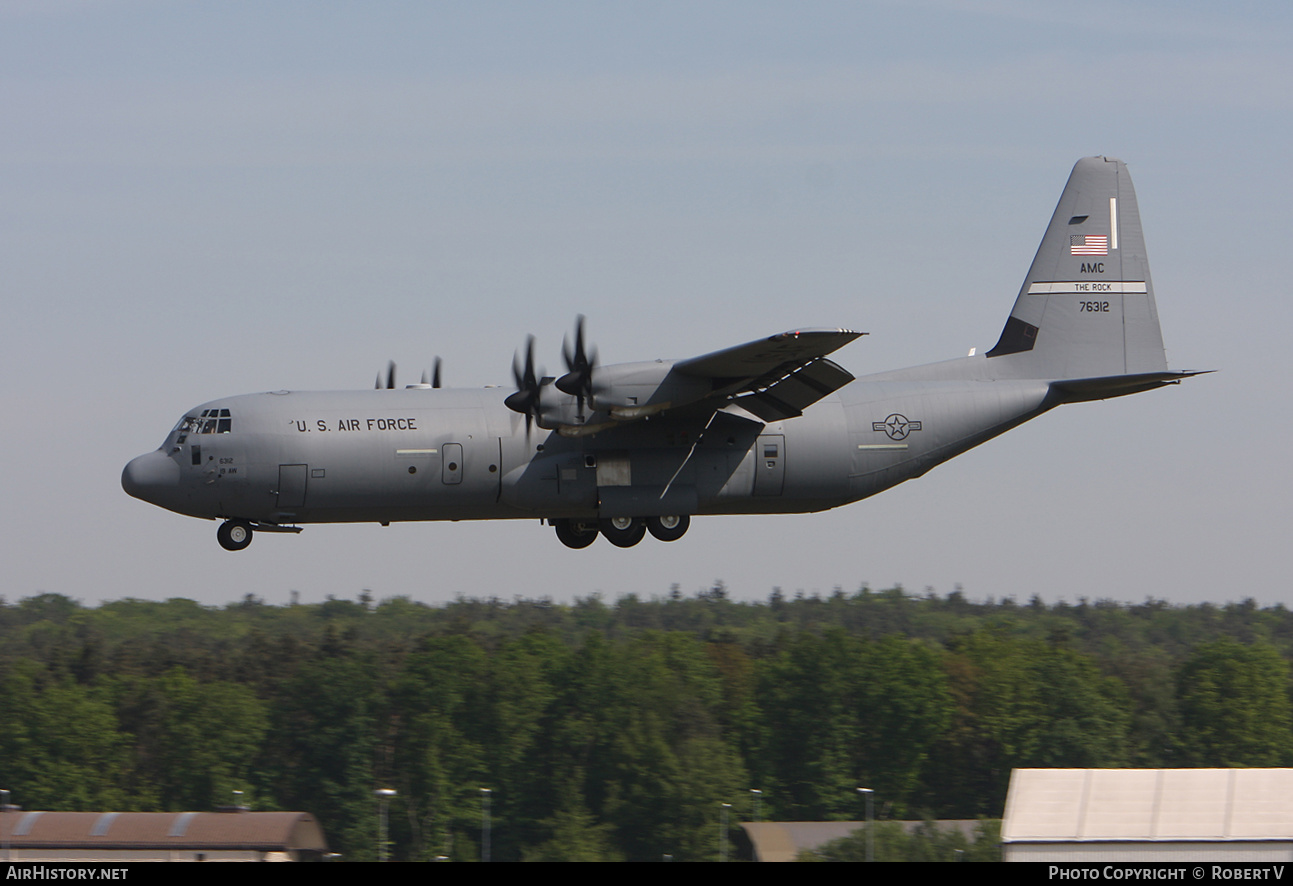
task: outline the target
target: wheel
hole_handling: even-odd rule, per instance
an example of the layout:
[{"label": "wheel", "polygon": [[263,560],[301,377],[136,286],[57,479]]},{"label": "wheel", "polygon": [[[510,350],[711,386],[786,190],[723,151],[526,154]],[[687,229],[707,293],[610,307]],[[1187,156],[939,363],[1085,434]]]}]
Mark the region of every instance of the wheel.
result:
[{"label": "wheel", "polygon": [[646,525],[652,536],[659,540],[668,542],[678,540],[687,532],[691,518],[687,515],[668,515],[647,518]]},{"label": "wheel", "polygon": [[584,548],[592,544],[598,536],[598,530],[596,524],[592,523],[565,519],[552,520],[558,539],[567,547],[578,549]]},{"label": "wheel", "polygon": [[217,539],[222,547],[230,551],[237,551],[245,549],[251,542],[253,534],[252,526],[247,522],[242,520],[228,520],[219,527],[217,533]]},{"label": "wheel", "polygon": [[600,531],[610,542],[618,547],[625,548],[631,547],[639,543],[646,534],[646,524],[639,518],[617,517],[601,521]]}]

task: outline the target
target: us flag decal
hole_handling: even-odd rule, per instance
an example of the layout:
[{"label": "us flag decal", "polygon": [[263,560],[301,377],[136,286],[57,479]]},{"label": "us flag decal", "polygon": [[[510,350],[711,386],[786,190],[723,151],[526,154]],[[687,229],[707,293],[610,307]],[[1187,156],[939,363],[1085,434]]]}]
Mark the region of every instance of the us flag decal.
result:
[{"label": "us flag decal", "polygon": [[1108,237],[1104,235],[1070,235],[1070,254],[1076,256],[1099,255],[1108,255]]}]

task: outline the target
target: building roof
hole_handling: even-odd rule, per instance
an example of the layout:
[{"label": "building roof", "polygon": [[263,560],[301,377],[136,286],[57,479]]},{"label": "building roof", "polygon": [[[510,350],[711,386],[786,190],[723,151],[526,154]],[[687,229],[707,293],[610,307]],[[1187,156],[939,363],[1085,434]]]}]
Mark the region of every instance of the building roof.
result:
[{"label": "building roof", "polygon": [[1254,841],[1293,840],[1293,769],[1017,769],[1012,772],[1002,829],[1002,842],[1187,841]]},{"label": "building roof", "polygon": [[[750,840],[756,861],[769,862],[795,861],[801,851],[817,848],[828,842],[849,836],[866,827],[866,821],[775,821],[771,822],[745,822],[740,825]],[[958,830],[971,840],[976,836],[978,820],[942,820],[931,823],[943,831]],[[926,823],[920,821],[898,821],[905,833],[912,833]],[[887,820],[876,824],[894,824]]]},{"label": "building roof", "polygon": [[327,851],[327,845],[317,819],[304,812],[191,812],[169,813],[145,812],[63,812],[17,811],[0,814],[0,835],[12,848],[131,848],[252,849],[262,851]]}]

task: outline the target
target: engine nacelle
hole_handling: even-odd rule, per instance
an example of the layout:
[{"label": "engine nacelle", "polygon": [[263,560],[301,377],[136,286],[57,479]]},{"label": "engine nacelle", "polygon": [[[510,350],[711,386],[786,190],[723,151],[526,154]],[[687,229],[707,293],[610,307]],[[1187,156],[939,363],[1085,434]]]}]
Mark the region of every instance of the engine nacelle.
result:
[{"label": "engine nacelle", "polygon": [[673,362],[661,360],[599,367],[592,373],[592,399],[584,399],[582,411],[577,395],[563,393],[550,378],[541,382],[538,421],[540,427],[570,436],[590,434],[622,422],[638,420],[668,409],[700,400],[711,394],[714,388],[706,380],[673,372]]},{"label": "engine nacelle", "polygon": [[593,380],[594,399],[598,409],[608,411],[614,416],[629,420],[671,407],[675,407],[700,400],[712,393],[712,386],[705,380],[674,372],[672,361],[646,362],[622,364],[596,370]]}]

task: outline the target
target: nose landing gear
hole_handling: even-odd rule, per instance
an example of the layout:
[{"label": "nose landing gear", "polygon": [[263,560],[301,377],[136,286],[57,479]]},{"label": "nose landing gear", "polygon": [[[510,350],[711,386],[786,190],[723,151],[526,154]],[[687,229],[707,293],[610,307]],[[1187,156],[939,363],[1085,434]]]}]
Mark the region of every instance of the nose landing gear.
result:
[{"label": "nose landing gear", "polygon": [[217,529],[217,538],[220,545],[225,549],[231,551],[237,551],[245,549],[252,541],[253,531],[251,524],[243,520],[227,520]]},{"label": "nose landing gear", "polygon": [[298,526],[285,526],[278,524],[266,522],[253,522],[239,518],[227,519],[217,530],[217,538],[220,545],[225,549],[231,551],[239,551],[244,549],[251,543],[253,531],[296,534],[301,532],[302,528]]}]

